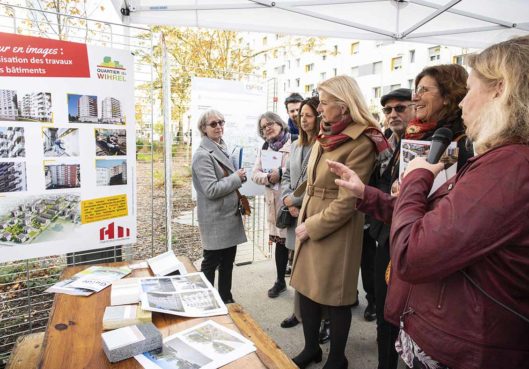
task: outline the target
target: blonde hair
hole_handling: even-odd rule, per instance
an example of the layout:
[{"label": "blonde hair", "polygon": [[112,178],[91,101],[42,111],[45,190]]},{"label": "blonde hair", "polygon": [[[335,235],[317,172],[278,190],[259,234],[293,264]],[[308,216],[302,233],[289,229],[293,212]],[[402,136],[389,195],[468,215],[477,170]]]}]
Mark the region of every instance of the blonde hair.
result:
[{"label": "blonde hair", "polygon": [[370,112],[357,83],[352,77],[341,75],[333,77],[322,82],[317,87],[318,91],[323,91],[334,97],[336,102],[344,105],[347,109],[354,123],[379,129],[378,124]]},{"label": "blonde hair", "polygon": [[469,56],[469,65],[473,70],[474,75],[483,83],[490,88],[499,88],[500,95],[484,106],[474,126],[469,129],[467,133],[473,141],[476,152],[481,153],[506,143],[516,143],[529,144],[529,67],[529,36],[523,36],[493,45],[478,54]]}]

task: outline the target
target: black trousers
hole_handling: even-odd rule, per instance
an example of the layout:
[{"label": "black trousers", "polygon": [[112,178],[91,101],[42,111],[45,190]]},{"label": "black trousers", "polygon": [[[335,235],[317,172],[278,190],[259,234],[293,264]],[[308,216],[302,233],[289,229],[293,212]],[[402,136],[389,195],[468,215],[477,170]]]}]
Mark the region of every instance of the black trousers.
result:
[{"label": "black trousers", "polygon": [[369,228],[364,230],[363,237],[363,241],[361,263],[361,275],[363,288],[366,293],[366,299],[369,304],[379,304],[375,294],[375,256],[377,247],[376,242],[370,235]]},{"label": "black trousers", "polygon": [[398,364],[398,355],[395,349],[395,344],[398,334],[399,328],[388,322],[384,318],[384,308],[387,291],[387,285],[385,279],[385,273],[390,259],[389,246],[389,241],[376,247],[375,264],[375,293],[376,297],[377,329],[378,362],[378,369],[396,369]]},{"label": "black trousers", "polygon": [[204,250],[203,255],[204,257],[201,266],[201,270],[212,285],[214,285],[216,268],[218,268],[219,272],[218,281],[218,289],[220,296],[224,302],[233,299],[231,292],[233,266],[236,254],[237,246],[233,246],[228,248],[219,250]]}]

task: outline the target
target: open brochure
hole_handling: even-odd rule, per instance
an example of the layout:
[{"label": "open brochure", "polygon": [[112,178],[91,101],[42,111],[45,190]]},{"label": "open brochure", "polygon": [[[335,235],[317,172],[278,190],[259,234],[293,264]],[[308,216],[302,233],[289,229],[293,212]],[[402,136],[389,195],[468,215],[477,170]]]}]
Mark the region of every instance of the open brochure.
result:
[{"label": "open brochure", "polygon": [[[403,175],[410,161],[417,157],[427,158],[432,142],[428,141],[409,140],[403,139],[401,143],[401,149],[399,173],[399,180],[402,181]],[[457,171],[458,152],[457,143],[453,141],[447,148],[439,162],[444,163],[445,165],[445,170],[441,171],[435,178],[430,194],[434,192],[449,179],[455,175]]]},{"label": "open brochure", "polygon": [[92,266],[76,274],[70,279],[61,281],[47,289],[46,292],[53,293],[62,293],[74,295],[88,296],[94,292],[98,292],[108,286],[114,281],[122,278],[130,273],[131,269],[127,267],[114,267]]},{"label": "open brochure", "polygon": [[221,315],[227,314],[227,309],[216,289],[212,286],[202,272],[188,274],[183,276],[148,278],[140,278],[140,288],[142,309],[187,317],[201,317]]},{"label": "open brochure", "polygon": [[238,359],[256,350],[252,342],[242,336],[234,331],[223,326],[213,321],[209,320],[166,338],[165,337],[162,352],[158,354],[149,352],[134,357],[145,369],[213,369],[218,368]]},{"label": "open brochure", "polygon": [[163,276],[173,274],[186,275],[187,271],[183,263],[179,261],[173,251],[171,250],[149,259],[147,261],[153,273],[158,276]]}]

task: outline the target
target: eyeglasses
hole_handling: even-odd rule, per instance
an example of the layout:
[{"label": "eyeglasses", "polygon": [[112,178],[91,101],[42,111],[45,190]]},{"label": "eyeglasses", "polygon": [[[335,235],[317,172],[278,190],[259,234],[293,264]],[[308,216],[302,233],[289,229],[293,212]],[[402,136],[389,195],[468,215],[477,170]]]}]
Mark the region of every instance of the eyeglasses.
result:
[{"label": "eyeglasses", "polygon": [[264,132],[266,128],[272,127],[272,126],[277,123],[275,122],[266,122],[264,126],[260,126],[260,131],[263,132]]},{"label": "eyeglasses", "polygon": [[386,107],[382,108],[382,112],[386,115],[392,114],[391,113],[393,109],[398,113],[401,113],[405,111],[408,107],[413,105],[414,104],[410,104],[408,105],[399,105],[392,107]]},{"label": "eyeglasses", "polygon": [[225,121],[223,120],[219,120],[217,121],[213,121],[207,124],[209,126],[212,128],[216,128],[218,124],[221,127],[223,127],[225,123]]},{"label": "eyeglasses", "polygon": [[424,93],[435,90],[439,90],[438,89],[437,87],[433,87],[419,86],[419,87],[415,89],[412,93],[412,98],[418,97],[423,95]]}]

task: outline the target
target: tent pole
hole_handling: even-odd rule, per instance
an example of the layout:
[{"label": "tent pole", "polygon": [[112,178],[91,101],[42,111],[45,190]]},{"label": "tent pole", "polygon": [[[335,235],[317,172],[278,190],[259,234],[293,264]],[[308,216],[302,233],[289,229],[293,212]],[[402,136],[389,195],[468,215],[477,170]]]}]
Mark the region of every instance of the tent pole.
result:
[{"label": "tent pole", "polygon": [[441,8],[440,8],[427,17],[417,23],[403,32],[400,36],[399,34],[399,39],[402,39],[406,37],[406,36],[414,31],[443,13],[457,4],[463,0],[452,0],[452,1]]}]

